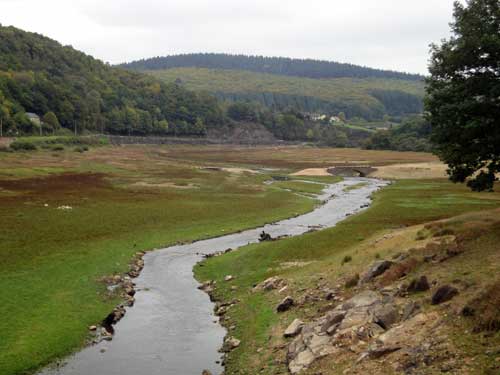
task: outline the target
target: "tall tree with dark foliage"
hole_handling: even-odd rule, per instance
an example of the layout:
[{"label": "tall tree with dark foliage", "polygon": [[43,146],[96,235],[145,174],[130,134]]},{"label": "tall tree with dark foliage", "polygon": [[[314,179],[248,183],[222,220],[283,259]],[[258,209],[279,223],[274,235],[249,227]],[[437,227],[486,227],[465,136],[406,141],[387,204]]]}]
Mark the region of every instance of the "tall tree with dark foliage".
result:
[{"label": "tall tree with dark foliage", "polygon": [[455,182],[466,182],[474,191],[491,190],[496,180],[496,175],[500,170],[500,2],[496,0],[468,0],[466,5],[456,2],[452,26],[453,36],[438,46],[433,44],[430,68],[431,76],[428,80],[426,107],[433,130],[432,138],[441,159],[449,165],[450,179]]}]

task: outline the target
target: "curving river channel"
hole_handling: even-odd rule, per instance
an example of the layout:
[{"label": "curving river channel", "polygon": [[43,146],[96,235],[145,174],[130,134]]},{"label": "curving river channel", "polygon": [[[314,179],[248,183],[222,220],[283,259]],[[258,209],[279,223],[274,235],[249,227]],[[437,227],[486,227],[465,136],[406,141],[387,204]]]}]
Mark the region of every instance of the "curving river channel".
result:
[{"label": "curving river channel", "polygon": [[[319,197],[324,203],[309,213],[262,227],[237,233],[184,245],[174,246],[148,253],[144,256],[145,266],[140,276],[135,280],[137,289],[135,306],[127,309],[127,314],[116,326],[113,340],[89,347],[69,358],[64,365],[56,369],[47,369],[39,373],[45,375],[135,375],[139,374],[158,375],[200,375],[205,368],[219,375],[224,369],[217,362],[222,358],[218,352],[227,331],[217,323],[218,319],[213,312],[213,305],[205,293],[197,289],[198,284],[193,277],[193,266],[203,258],[200,254],[214,253],[230,248],[234,249],[258,241],[259,235],[263,230],[274,237],[300,235],[314,228],[326,228],[334,226],[351,214],[357,213],[370,205],[372,193],[384,186],[388,182],[365,178],[346,178],[341,182],[327,186]],[[354,185],[360,185],[355,189],[345,189]]]}]

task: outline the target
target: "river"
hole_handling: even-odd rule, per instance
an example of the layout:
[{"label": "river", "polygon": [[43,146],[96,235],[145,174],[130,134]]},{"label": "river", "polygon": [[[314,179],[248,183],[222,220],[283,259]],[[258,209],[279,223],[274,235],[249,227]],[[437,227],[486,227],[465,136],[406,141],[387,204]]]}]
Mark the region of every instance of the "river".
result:
[{"label": "river", "polygon": [[[205,293],[197,289],[198,284],[193,275],[193,266],[202,259],[202,255],[258,242],[259,235],[263,230],[274,237],[300,235],[314,228],[330,228],[350,215],[365,209],[371,202],[370,195],[388,183],[383,181],[365,178],[346,178],[341,182],[327,186],[319,197],[324,203],[309,213],[258,228],[184,245],[174,246],[148,253],[144,256],[145,266],[140,276],[135,280],[137,289],[135,305],[127,310],[127,314],[115,327],[115,334],[112,341],[104,341],[96,345],[88,347],[68,358],[61,367],[44,369],[39,375],[200,375],[205,368],[215,374],[219,374],[224,370],[218,362],[222,356],[218,352],[226,332],[218,323],[218,319],[213,312],[213,305]],[[365,185],[350,190],[345,187],[361,184]]]}]

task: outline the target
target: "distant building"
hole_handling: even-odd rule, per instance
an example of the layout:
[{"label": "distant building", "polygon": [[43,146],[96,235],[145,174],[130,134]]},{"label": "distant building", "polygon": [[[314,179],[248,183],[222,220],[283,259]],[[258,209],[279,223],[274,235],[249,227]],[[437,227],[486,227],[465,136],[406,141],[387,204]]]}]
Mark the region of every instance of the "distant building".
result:
[{"label": "distant building", "polygon": [[36,114],[35,113],[31,113],[27,112],[26,115],[32,123],[39,126],[41,125],[41,121],[40,117]]}]

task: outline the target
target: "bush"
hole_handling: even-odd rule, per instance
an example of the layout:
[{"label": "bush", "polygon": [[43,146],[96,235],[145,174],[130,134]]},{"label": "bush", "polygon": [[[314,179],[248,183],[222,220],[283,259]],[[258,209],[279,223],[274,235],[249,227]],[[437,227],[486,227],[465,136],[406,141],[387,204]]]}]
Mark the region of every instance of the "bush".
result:
[{"label": "bush", "polygon": [[65,149],[63,145],[59,144],[56,144],[50,147],[52,148],[49,148],[53,151],[63,151]]},{"label": "bush", "polygon": [[348,263],[352,261],[352,257],[350,256],[345,256],[342,261],[342,265],[346,263]]},{"label": "bush", "polygon": [[24,141],[14,141],[14,142],[10,144],[10,148],[14,150],[15,151],[30,151],[37,150],[37,146],[34,144],[30,142]]},{"label": "bush", "polygon": [[81,147],[77,147],[73,150],[76,152],[82,153],[87,151],[90,149],[86,146],[79,146]]}]

